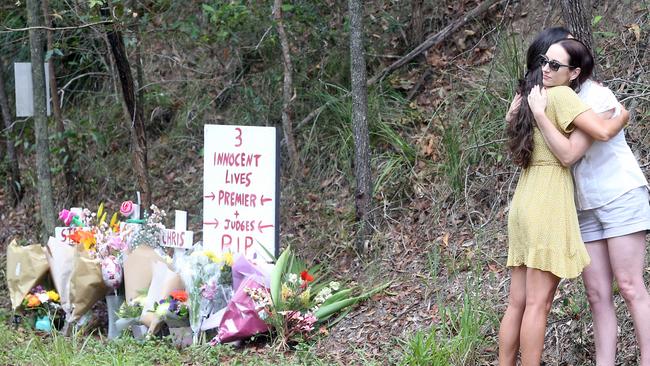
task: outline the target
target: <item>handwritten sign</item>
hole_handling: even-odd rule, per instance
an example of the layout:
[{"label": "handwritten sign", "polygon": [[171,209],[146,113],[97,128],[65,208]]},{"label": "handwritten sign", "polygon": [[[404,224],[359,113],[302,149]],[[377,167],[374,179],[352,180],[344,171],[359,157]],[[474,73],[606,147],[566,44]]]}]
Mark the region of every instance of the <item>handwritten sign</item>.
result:
[{"label": "handwritten sign", "polygon": [[55,227],[55,239],[63,243],[72,244],[71,239],[70,241],[69,237],[73,232],[76,228],[74,227]]},{"label": "handwritten sign", "polygon": [[175,210],[175,229],[162,229],[161,236],[160,245],[164,247],[168,247],[180,249],[190,249],[193,245],[193,231],[186,231],[187,219],[187,212],[185,211]]},{"label": "handwritten sign", "polygon": [[259,258],[268,258],[259,244],[264,246],[269,253],[277,254],[279,216],[278,211],[279,205],[278,162],[277,155],[278,147],[277,129],[272,127],[204,125],[204,183],[203,206],[203,241],[206,248],[219,252],[230,252],[243,255],[255,262]]}]

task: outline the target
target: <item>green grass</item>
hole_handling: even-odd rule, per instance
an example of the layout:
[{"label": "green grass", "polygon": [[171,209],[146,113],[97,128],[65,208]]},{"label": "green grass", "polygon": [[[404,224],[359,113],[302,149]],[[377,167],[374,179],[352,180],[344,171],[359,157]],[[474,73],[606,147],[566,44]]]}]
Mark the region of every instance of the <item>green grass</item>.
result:
[{"label": "green grass", "polygon": [[476,364],[479,351],[486,342],[483,327],[489,316],[481,306],[478,298],[465,294],[460,310],[445,306],[439,306],[440,320],[428,330],[418,330],[409,339],[400,341],[404,355],[400,365],[411,366],[427,365],[442,366],[470,365]]},{"label": "green grass", "polygon": [[314,356],[307,345],[294,354],[273,353],[269,347],[260,352],[246,347],[241,350],[225,345],[213,347],[205,345],[176,349],[167,338],[155,339],[140,342],[128,336],[111,341],[92,335],[74,334],[68,338],[56,333],[49,335],[35,333],[26,327],[15,328],[9,324],[6,315],[1,315],[0,320],[0,365],[46,365],[50,366],[77,365],[203,365],[248,365],[252,364],[260,366],[270,365],[325,365],[330,364]]}]

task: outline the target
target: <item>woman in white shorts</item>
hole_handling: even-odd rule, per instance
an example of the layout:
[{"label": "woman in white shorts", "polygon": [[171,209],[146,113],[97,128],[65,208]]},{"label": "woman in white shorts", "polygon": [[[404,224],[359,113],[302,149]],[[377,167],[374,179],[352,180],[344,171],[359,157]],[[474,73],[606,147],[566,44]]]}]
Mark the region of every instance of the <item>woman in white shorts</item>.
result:
[{"label": "woman in white shorts", "polygon": [[[593,315],[597,365],[614,365],[617,339],[617,320],[613,301],[612,282],[614,278],[632,316],[641,356],[639,365],[650,366],[650,297],[643,279],[645,260],[646,233],[650,228],[650,207],[647,181],[626,141],[622,130],[606,142],[598,141],[592,142],[592,138],[602,140],[602,135],[596,135],[587,130],[578,130],[567,138],[553,126],[538,120],[538,126],[551,150],[564,166],[572,166],[575,183],[576,203],[581,233],[592,262],[582,273],[588,299]],[[603,86],[589,80],[579,86],[579,97],[596,112],[602,112],[605,116],[620,113],[620,105],[611,91]]]}]

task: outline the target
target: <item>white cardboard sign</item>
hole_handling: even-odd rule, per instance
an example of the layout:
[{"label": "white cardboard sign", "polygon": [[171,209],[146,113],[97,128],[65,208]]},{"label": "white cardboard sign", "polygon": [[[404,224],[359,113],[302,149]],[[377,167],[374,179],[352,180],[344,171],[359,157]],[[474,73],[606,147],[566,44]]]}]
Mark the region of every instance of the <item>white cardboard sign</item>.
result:
[{"label": "white cardboard sign", "polygon": [[175,229],[163,229],[161,233],[161,246],[166,247],[170,247],[180,249],[190,249],[193,245],[193,231],[186,231],[187,221],[187,212],[185,211],[175,210]]},{"label": "white cardboard sign", "polygon": [[203,246],[219,253],[230,251],[234,254],[243,254],[254,263],[259,263],[269,259],[260,245],[264,246],[269,252],[277,255],[276,250],[279,219],[278,214],[279,202],[278,186],[277,131],[275,127],[204,125],[204,182],[203,205]]}]

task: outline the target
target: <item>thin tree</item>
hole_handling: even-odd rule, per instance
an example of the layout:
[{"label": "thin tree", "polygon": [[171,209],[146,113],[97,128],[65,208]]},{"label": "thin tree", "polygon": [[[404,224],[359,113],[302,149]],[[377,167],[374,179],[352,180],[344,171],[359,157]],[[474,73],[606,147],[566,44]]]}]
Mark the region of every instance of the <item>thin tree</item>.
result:
[{"label": "thin tree", "polygon": [[409,40],[409,46],[414,46],[420,44],[424,38],[424,14],[423,10],[424,4],[424,0],[411,0],[411,17],[409,21],[408,32]]},{"label": "thin tree", "polygon": [[[142,199],[145,209],[151,204],[151,191],[148,171],[147,154],[147,147],[142,106],[137,100],[135,87],[131,69],[126,52],[121,32],[118,29],[115,23],[106,34],[112,58],[118,73],[119,86],[120,86],[125,116],[128,120],[131,139],[133,166],[140,191],[142,194]],[[110,16],[110,11],[104,7],[101,11],[103,16]]]},{"label": "thin tree", "polygon": [[[63,115],[61,110],[53,58],[54,54],[53,30],[46,30],[46,40],[47,50],[50,55],[47,65],[48,71],[52,110],[57,131],[61,137],[59,142],[60,151],[59,158],[62,162],[64,175],[66,183],[67,198],[65,202],[73,202],[77,200],[75,196],[77,191],[76,187],[77,177],[73,170],[72,164],[74,160],[73,153],[69,147],[65,135],[65,128],[63,120]],[[49,0],[42,0],[43,12],[45,23],[48,27],[52,27],[52,23],[49,11]]]},{"label": "thin tree", "polygon": [[561,0],[562,15],[565,22],[570,31],[572,32],[573,36],[581,41],[593,52],[594,50],[594,42],[592,32],[590,4],[588,0],[586,5],[584,0]]},{"label": "thin tree", "polygon": [[361,253],[365,252],[372,233],[373,220],[372,215],[372,183],[370,159],[369,132],[367,118],[367,78],[363,43],[362,0],[349,0],[350,32],[351,93],[353,109],[352,113],[353,135],[355,146],[355,156],[354,160],[356,184],[355,191],[355,204],[358,229],[356,240],[357,250]]},{"label": "thin tree", "polygon": [[292,79],[293,69],[290,53],[290,48],[288,38],[284,27],[282,15],[282,0],[274,0],[273,13],[273,18],[275,22],[280,41],[282,52],[284,69],[283,92],[282,123],[285,142],[286,140],[293,177],[296,177],[301,167],[299,156],[293,133],[292,110],[292,102],[294,98],[292,91],[293,87],[293,83]]},{"label": "thin tree", "polygon": [[0,109],[2,113],[2,117],[4,124],[4,133],[6,145],[6,152],[8,160],[8,178],[6,182],[6,188],[11,200],[12,207],[14,207],[22,200],[24,193],[21,180],[18,159],[13,143],[10,138],[12,129],[12,122],[11,113],[5,88],[4,71],[4,66],[5,64],[0,57]]},{"label": "thin tree", "polygon": [[38,28],[43,26],[41,0],[27,0],[26,4],[27,8],[28,23],[31,28],[29,32],[34,102],[34,126],[36,142],[37,187],[39,198],[41,219],[44,227],[43,240],[54,233],[55,225],[55,219],[49,158],[48,129],[46,111],[45,78],[43,43],[43,30]]}]

